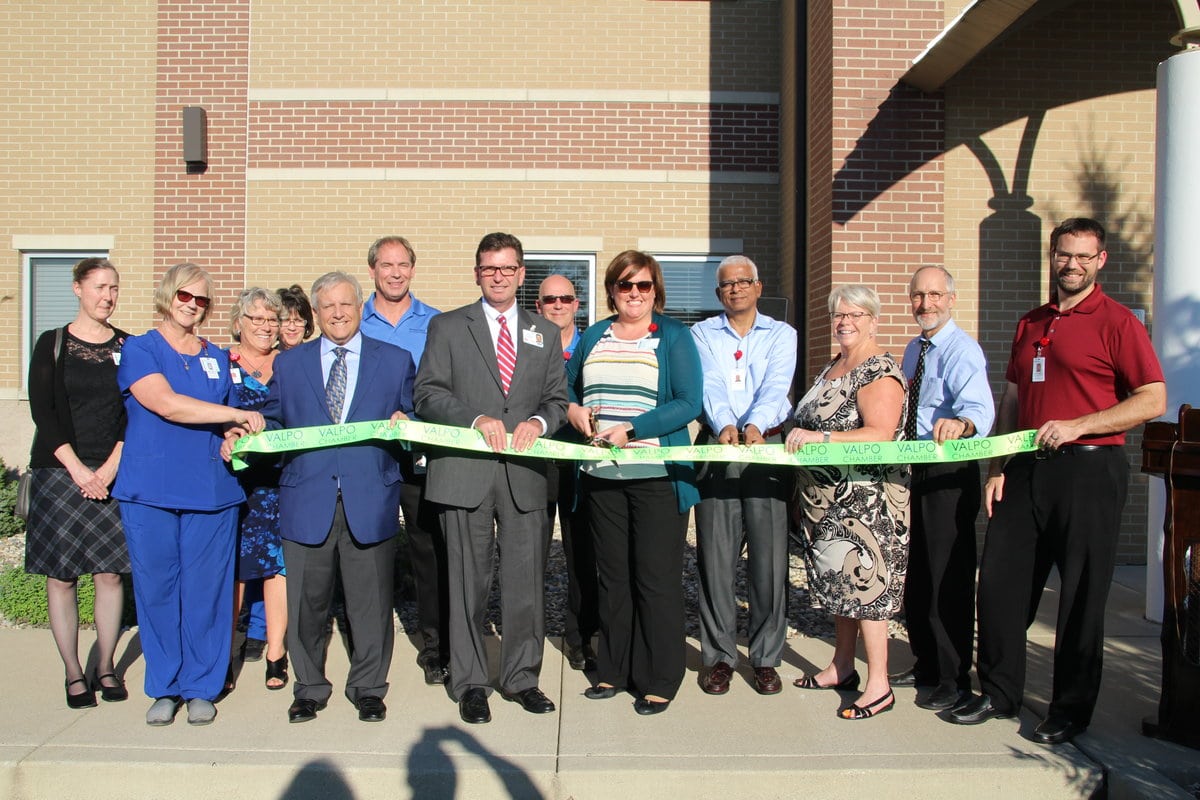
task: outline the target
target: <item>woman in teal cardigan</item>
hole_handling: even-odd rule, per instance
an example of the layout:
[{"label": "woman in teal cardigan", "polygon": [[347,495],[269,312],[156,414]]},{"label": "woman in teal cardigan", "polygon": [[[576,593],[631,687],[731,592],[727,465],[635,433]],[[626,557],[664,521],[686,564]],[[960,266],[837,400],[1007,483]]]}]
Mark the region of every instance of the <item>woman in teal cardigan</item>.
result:
[{"label": "woman in teal cardigan", "polygon": [[[599,576],[600,641],[597,653],[598,683],[584,693],[591,699],[608,699],[624,688],[636,695],[635,710],[640,714],[655,714],[667,709],[684,676],[684,603],[681,576],[689,509],[700,500],[691,461],[626,462],[594,461],[581,464],[580,502],[587,502]],[[690,445],[688,424],[702,412],[703,377],[698,353],[687,326],[661,314],[666,301],[661,268],[653,256],[633,250],[619,254],[605,272],[606,301],[616,315],[587,328],[567,367],[570,401],[567,417],[573,426],[600,446],[623,448]]]}]

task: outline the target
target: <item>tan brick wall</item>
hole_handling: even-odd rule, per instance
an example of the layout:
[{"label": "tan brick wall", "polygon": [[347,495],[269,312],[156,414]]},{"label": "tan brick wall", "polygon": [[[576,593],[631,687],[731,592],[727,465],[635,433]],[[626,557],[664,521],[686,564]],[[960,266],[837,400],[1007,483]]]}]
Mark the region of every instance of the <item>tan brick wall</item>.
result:
[{"label": "tan brick wall", "polygon": [[[418,255],[414,292],[425,301],[446,309],[478,299],[472,272],[475,245],[483,234],[497,229],[512,232],[524,241],[540,237],[602,237],[603,248],[596,258],[599,271],[621,250],[637,246],[641,238],[740,238],[768,275],[777,274],[777,189],[774,185],[744,186],[665,185],[633,183],[524,182],[519,184],[434,182],[362,183],[253,181],[248,202],[256,211],[248,226],[248,282],[277,287],[296,280],[306,287],[315,277],[330,269],[346,269],[367,282],[366,249],[380,235],[395,233],[411,238]],[[713,207],[734,209],[718,215]]]},{"label": "tan brick wall", "polygon": [[317,2],[255,3],[252,11],[254,32],[251,54],[254,88],[340,87],[351,88],[399,87],[441,89],[517,88],[707,91],[712,90],[773,91],[777,85],[778,37],[778,0],[744,0],[740,2],[662,2],[658,0],[616,0],[600,3],[571,0],[495,0],[467,5],[407,0]]},{"label": "tan brick wall", "polygon": [[155,2],[57,4],[36,2],[7,2],[3,8],[9,44],[0,55],[0,69],[6,87],[0,103],[0,248],[0,339],[9,344],[0,351],[0,394],[15,397],[25,380],[20,343],[28,315],[22,305],[21,253],[11,248],[13,236],[56,237],[67,236],[112,237],[111,257],[122,273],[122,292],[114,323],[134,330],[144,325],[150,289],[146,275],[152,252],[153,123],[155,36]]}]

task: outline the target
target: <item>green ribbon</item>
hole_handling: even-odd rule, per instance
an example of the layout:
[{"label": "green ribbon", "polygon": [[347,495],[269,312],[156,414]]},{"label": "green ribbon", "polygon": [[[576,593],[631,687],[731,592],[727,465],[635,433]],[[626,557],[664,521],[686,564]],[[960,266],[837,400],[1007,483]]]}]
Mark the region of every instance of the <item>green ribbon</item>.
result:
[{"label": "green ribbon", "polygon": [[[530,449],[519,452],[506,447],[504,455],[576,461],[610,461],[624,463],[672,461],[741,462],[795,467],[848,464],[945,463],[1000,457],[1034,450],[1035,431],[1029,430],[991,437],[951,440],[939,445],[929,440],[845,443],[811,443],[790,455],[782,444],[744,445],[699,445],[618,449],[539,438]],[[480,453],[493,453],[477,430],[410,420],[396,421],[382,420],[275,430],[242,437],[234,444],[231,464],[235,471],[248,466],[243,456],[253,453],[277,453],[358,444],[369,441],[398,441]]]}]

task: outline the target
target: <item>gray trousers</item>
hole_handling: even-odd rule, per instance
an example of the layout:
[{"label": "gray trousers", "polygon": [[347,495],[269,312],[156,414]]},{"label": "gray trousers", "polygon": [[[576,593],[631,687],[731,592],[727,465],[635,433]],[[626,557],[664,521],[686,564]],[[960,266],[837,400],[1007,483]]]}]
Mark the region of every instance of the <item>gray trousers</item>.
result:
[{"label": "gray trousers", "polygon": [[325,674],[325,659],[330,629],[329,622],[336,573],[340,573],[344,590],[346,615],[351,629],[353,642],[345,694],[353,703],[363,696],[385,697],[388,689],[388,674],[394,645],[393,588],[395,536],[370,546],[355,542],[347,526],[342,501],[338,498],[329,535],[320,545],[306,545],[284,540],[283,544],[288,580],[288,649],[295,677],[293,694],[297,698],[327,702],[333,689]]},{"label": "gray trousers", "polygon": [[735,667],[739,660],[737,648],[736,569],[745,543],[748,550],[747,577],[749,607],[749,656],[752,667],[778,667],[786,635],[788,575],[787,530],[787,497],[791,484],[787,470],[765,465],[711,462],[700,481],[702,501],[696,508],[700,585],[699,608],[703,665],[712,666],[721,661]]},{"label": "gray trousers", "polygon": [[515,507],[503,469],[494,470],[491,490],[477,509],[442,507],[441,520],[447,548],[450,654],[450,691],[457,701],[468,689],[482,688],[491,693],[486,645],[483,630],[497,548],[499,552],[501,631],[501,663],[498,686],[509,694],[538,686],[544,639],[544,529],[547,511],[543,508],[523,513]]}]

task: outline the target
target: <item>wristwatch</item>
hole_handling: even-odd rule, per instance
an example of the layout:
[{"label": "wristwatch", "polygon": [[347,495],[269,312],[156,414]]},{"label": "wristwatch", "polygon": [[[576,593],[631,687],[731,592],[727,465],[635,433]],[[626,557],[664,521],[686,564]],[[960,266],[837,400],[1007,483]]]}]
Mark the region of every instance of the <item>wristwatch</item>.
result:
[{"label": "wristwatch", "polygon": [[824,431],[822,437],[823,443],[830,443],[831,439],[831,431]]}]

